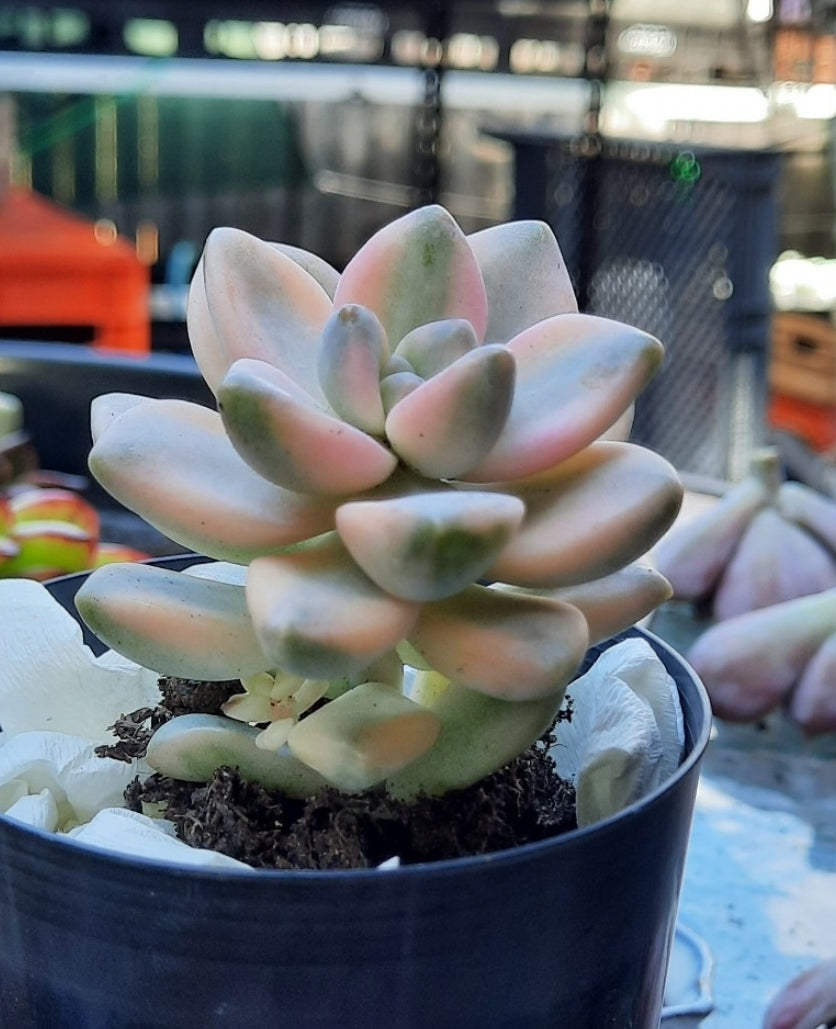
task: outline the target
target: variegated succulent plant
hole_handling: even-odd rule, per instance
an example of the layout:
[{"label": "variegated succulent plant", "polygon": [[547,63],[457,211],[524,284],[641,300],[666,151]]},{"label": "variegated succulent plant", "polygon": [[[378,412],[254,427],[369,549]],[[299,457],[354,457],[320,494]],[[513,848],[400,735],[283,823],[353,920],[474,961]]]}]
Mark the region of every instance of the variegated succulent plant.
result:
[{"label": "variegated succulent plant", "polygon": [[194,356],[217,401],[217,411],[190,403],[122,395],[101,396],[93,405],[91,472],[113,495],[176,541],[215,560],[186,573],[137,564],[112,564],[93,573],[76,598],[81,615],[106,644],[157,672],[202,680],[241,679],[243,689],[226,704],[226,716],[186,715],[169,721],[152,738],[147,761],[165,774],[199,782],[221,764],[300,796],[327,782],[353,792],[382,782],[396,795],[443,791],[475,782],[519,753],[549,727],[589,644],[639,619],[668,595],[664,579],[634,564],[668,528],[681,504],[681,482],[665,459],[626,441],[633,401],[659,366],[663,349],[656,339],[623,324],[579,313],[554,234],[540,222],[514,222],[466,235],[445,209],[431,205],[408,214],[376,233],[340,273],[309,253],[224,227],[209,235],[189,293],[188,326]]}]

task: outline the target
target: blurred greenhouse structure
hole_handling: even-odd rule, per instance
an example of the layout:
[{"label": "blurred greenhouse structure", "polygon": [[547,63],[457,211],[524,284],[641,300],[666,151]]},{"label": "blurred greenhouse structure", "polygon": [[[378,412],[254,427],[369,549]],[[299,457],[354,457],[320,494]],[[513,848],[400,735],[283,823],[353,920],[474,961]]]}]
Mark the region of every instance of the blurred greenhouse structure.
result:
[{"label": "blurred greenhouse structure", "polygon": [[78,0],[60,7],[18,2],[0,4],[0,181],[14,181],[132,240],[152,274],[153,346],[184,350],[183,292],[205,235],[216,224],[229,224],[318,251],[338,267],[378,226],[419,203],[439,200],[471,231],[514,216],[546,218],[557,231],[583,308],[640,324],[666,342],[668,365],[637,411],[635,432],[688,472],[733,479],[764,430],[771,317],[770,269],[782,251],[834,257],[831,127],[836,108],[836,40],[830,3],[795,0],[557,0],[553,3],[493,0],[312,4],[244,0],[231,14],[228,2]]}]

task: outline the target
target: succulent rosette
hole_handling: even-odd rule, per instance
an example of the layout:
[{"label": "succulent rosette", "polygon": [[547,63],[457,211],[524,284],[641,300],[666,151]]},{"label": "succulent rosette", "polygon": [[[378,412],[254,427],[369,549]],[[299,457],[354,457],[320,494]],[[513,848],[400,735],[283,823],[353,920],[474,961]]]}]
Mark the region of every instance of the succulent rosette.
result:
[{"label": "succulent rosette", "polygon": [[[660,365],[663,347],[653,337],[620,323],[579,313],[555,236],[542,222],[514,222],[466,235],[443,208],[431,205],[408,214],[374,234],[340,274],[314,255],[225,227],[209,235],[190,290],[187,323],[195,360],[217,400],[217,410],[182,401],[109,394],[93,402],[91,471],[113,496],[179,543],[214,560],[193,573],[119,562],[94,572],[77,597],[78,608],[95,633],[118,652],[161,673],[202,680],[242,679],[244,690],[227,704],[227,716],[182,715],[156,731],[147,761],[169,775],[200,781],[221,763],[300,795],[325,782],[356,791],[383,781],[393,793],[437,792],[474,782],[520,752],[550,725],[591,641],[639,619],[668,595],[664,579],[632,568],[671,524],[681,501],[681,482],[665,459],[625,440],[632,402]],[[404,683],[404,663],[418,669]]]}]

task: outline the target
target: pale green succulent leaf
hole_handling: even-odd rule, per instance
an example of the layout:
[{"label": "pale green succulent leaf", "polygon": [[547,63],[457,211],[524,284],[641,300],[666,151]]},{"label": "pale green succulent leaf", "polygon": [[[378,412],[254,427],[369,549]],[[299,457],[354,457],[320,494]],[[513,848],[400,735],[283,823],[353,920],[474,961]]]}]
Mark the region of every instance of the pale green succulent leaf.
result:
[{"label": "pale green succulent leaf", "polygon": [[269,245],[294,261],[321,286],[329,298],[333,298],[339,279],[339,272],[328,262],[318,255],[303,248],[289,244],[271,241]]},{"label": "pale green succulent leaf", "polygon": [[464,319],[446,319],[420,325],[405,335],[396,346],[394,357],[405,360],[414,371],[423,378],[429,378],[437,374],[474,348],[479,341],[471,323]]},{"label": "pale green succulent leaf", "polygon": [[297,493],[331,496],[341,496],[370,489],[387,479],[397,466],[397,459],[391,451],[371,436],[316,406],[313,402],[287,391],[269,375],[264,375],[254,361],[234,363],[217,390],[222,419],[229,438],[243,460],[268,481]]},{"label": "pale green succulent leaf", "polygon": [[277,751],[261,749],[256,742],[261,730],[225,717],[205,714],[187,714],[172,719],[156,730],[148,745],[146,761],[156,771],[164,775],[187,782],[205,782],[211,780],[218,767],[235,767],[246,780],[260,783],[267,788],[280,790],[289,797],[302,799],[313,794],[326,785],[326,781],[312,769],[303,764],[284,746]]},{"label": "pale green succulent leaf", "polygon": [[139,404],[147,402],[150,398],[144,396],[120,392],[113,392],[95,397],[91,402],[90,413],[90,425],[92,439],[94,443],[109,425],[114,420],[125,411]]},{"label": "pale green succulent leaf", "polygon": [[391,373],[385,376],[380,383],[380,393],[385,412],[388,412],[398,403],[425,382],[417,373],[403,370]]},{"label": "pale green succulent leaf", "polygon": [[331,300],[321,285],[298,262],[275,247],[241,230],[226,227],[213,230],[208,237],[190,287],[187,311],[187,325],[193,354],[209,387],[215,392],[234,360],[246,357],[261,359],[283,369],[317,400],[322,398],[315,367],[317,342],[322,328],[331,311]]},{"label": "pale green succulent leaf", "polygon": [[451,318],[463,318],[470,322],[479,340],[483,340],[487,319],[487,300],[481,273],[465,236],[449,213],[437,205],[430,205],[410,212],[379,230],[349,261],[342,274],[334,298],[336,307],[347,303],[360,304],[374,311],[380,320],[393,347],[411,330],[427,322]]},{"label": "pale green succulent leaf", "polygon": [[298,759],[321,774],[330,784],[346,792],[360,792],[399,772],[429,750],[439,736],[440,720],[431,712],[386,684],[367,682],[356,687],[312,713],[293,727],[288,738],[288,747]]},{"label": "pale green succulent leaf", "polygon": [[559,692],[537,699],[511,701],[487,695],[450,682],[438,672],[417,672],[409,697],[437,716],[441,723],[441,733],[433,748],[402,771],[387,780],[386,788],[394,796],[408,799],[423,793],[437,795],[469,786],[502,767],[542,736],[552,724],[562,703],[563,693]]},{"label": "pale green succulent leaf", "polygon": [[684,490],[676,470],[662,457],[635,444],[599,441],[557,467],[550,473],[503,486],[510,493],[516,493],[526,504],[526,520],[488,571],[488,578],[516,585],[539,588],[573,585],[610,574],[645,555],[672,523],[679,510]]},{"label": "pale green succulent leaf", "polygon": [[246,589],[247,601],[261,646],[276,667],[309,678],[332,679],[355,674],[391,650],[412,628],[419,612],[416,604],[388,595],[359,569],[336,536],[331,534],[289,553],[256,559],[250,566]]},{"label": "pale green succulent leaf", "polygon": [[503,429],[511,408],[515,377],[515,362],[508,350],[501,346],[485,345],[468,351],[465,355],[411,392],[392,407],[386,418],[386,436],[393,449],[405,463],[427,477],[441,479],[458,478],[488,453]]},{"label": "pale green succulent leaf", "polygon": [[247,465],[229,442],[220,415],[206,408],[180,400],[153,400],[126,410],[106,428],[93,447],[88,460],[92,474],[112,496],[175,541],[192,550],[223,560],[244,563],[259,554],[270,552],[332,528],[334,502],[326,498],[300,495],[269,483]]},{"label": "pale green succulent leaf", "polygon": [[390,499],[353,501],[342,505],[336,512],[337,531],[356,562],[380,588],[395,596],[414,601],[437,600],[458,592],[479,578],[505,546],[523,519],[524,505],[518,498],[503,494],[477,491],[461,492],[429,492]]},{"label": "pale green succulent leaf", "polygon": [[424,605],[408,641],[431,667],[461,686],[508,700],[529,700],[562,693],[570,679],[576,674],[588,647],[588,632],[585,618],[577,608],[558,600],[531,595],[509,594],[477,584],[450,598]]},{"label": "pale green succulent leaf", "polygon": [[467,481],[482,482],[502,481],[532,475],[545,470],[576,453],[612,427],[657,370],[663,354],[661,344],[650,335],[620,323],[591,315],[567,314],[552,317],[519,334],[508,345],[518,364],[513,406],[502,433],[488,456],[466,474]]},{"label": "pale green succulent leaf", "polygon": [[201,680],[217,681],[250,676],[270,668],[271,662],[260,648],[246,605],[244,588],[226,583],[200,578],[159,566],[130,562],[109,564],[91,573],[76,594],[76,605],[84,621],[104,643],[137,663],[160,673]]},{"label": "pale green succulent leaf", "polygon": [[505,343],[529,326],[554,315],[577,312],[577,304],[569,275],[555,236],[550,227],[544,222],[523,220],[490,227],[472,234],[467,237],[481,269],[488,296],[489,322],[485,335],[486,341]]},{"label": "pale green succulent leaf", "polygon": [[358,305],[350,304],[336,310],[324,327],[317,355],[317,367],[320,384],[334,411],[351,425],[373,435],[382,436],[385,413],[380,391],[381,374],[389,355],[388,341],[384,330],[374,313]]}]

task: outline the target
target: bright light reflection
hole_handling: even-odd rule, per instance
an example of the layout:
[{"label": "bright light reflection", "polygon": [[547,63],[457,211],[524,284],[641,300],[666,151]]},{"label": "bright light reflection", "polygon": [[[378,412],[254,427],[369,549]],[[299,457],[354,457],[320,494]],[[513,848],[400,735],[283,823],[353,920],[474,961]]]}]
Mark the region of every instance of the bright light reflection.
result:
[{"label": "bright light reflection", "polygon": [[756,123],[765,121],[769,115],[768,98],[758,89],[745,87],[668,84],[629,85],[612,92],[612,97],[633,119],[653,130],[672,122]]},{"label": "bright light reflection", "polygon": [[746,13],[749,20],[756,23],[765,23],[769,21],[773,13],[773,5],[772,0],[748,0]]}]

